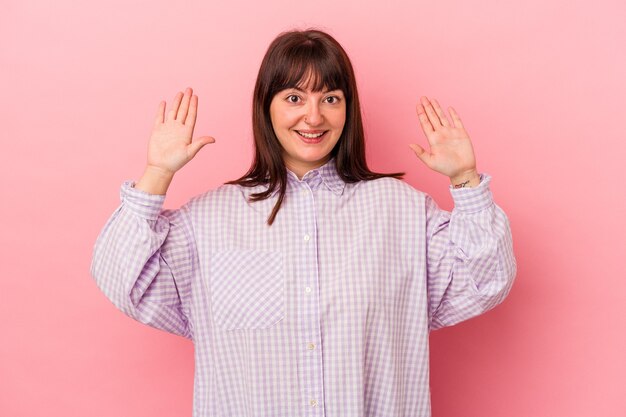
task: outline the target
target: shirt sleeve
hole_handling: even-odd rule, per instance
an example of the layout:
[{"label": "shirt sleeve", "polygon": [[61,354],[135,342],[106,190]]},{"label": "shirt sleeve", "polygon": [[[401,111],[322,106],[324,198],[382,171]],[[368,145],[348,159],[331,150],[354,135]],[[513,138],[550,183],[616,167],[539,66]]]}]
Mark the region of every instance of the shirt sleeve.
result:
[{"label": "shirt sleeve", "polygon": [[450,212],[440,209],[430,196],[426,196],[427,238],[427,273],[429,312],[429,326],[431,330],[453,325],[487,311],[501,303],[510,291],[517,269],[513,249],[511,232],[509,222],[503,210],[495,204],[489,186],[491,179],[490,175],[483,172],[479,186],[470,188],[450,189],[454,202],[454,209]]},{"label": "shirt sleeve", "polygon": [[90,271],[99,288],[115,306],[125,314],[138,321],[158,329],[192,339],[192,328],[190,318],[190,303],[191,283],[198,271],[198,259],[188,204],[176,210],[162,210],[165,195],[154,195],[135,189],[133,181],[124,181],[120,191],[121,205],[114,211],[97,238],[94,248]]}]

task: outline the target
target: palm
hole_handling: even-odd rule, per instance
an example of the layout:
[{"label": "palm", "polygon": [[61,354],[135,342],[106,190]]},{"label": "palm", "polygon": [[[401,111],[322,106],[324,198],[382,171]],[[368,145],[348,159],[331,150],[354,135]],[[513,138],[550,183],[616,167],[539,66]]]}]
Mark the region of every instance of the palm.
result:
[{"label": "palm", "polygon": [[148,149],[148,164],[158,166],[173,172],[177,171],[182,166],[191,159],[188,146],[191,141],[193,127],[189,127],[174,119],[170,119],[159,125],[155,126]]},{"label": "palm", "polygon": [[215,139],[209,136],[204,136],[192,141],[192,137],[197,116],[198,98],[189,86],[184,93],[180,92],[175,96],[172,107],[165,116],[165,107],[166,103],[162,101],[159,106],[148,148],[148,165],[172,173],[177,171],[194,157],[201,148],[208,143],[213,143]]},{"label": "palm", "polygon": [[449,177],[454,177],[465,172],[475,170],[476,162],[471,141],[457,113],[450,106],[451,124],[435,99],[432,104],[426,97],[422,97],[421,103],[416,106],[421,125],[431,149],[427,150],[418,145],[412,146],[419,158],[430,168]]}]

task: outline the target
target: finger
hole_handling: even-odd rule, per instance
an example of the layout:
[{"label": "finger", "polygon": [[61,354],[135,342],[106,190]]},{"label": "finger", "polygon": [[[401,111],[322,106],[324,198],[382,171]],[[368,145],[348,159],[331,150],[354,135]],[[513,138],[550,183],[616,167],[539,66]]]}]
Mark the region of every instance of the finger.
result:
[{"label": "finger", "polygon": [[157,113],[155,119],[155,126],[159,126],[158,125],[163,123],[164,113],[165,108],[166,104],[165,101],[161,101],[158,106]]},{"label": "finger", "polygon": [[214,138],[209,136],[205,136],[205,137],[198,138],[188,145],[189,154],[191,158],[195,157],[199,150],[207,144],[216,142]]},{"label": "finger", "polygon": [[464,127],[459,116],[454,109],[450,106],[449,109],[452,119],[453,122],[455,127],[464,129]]},{"label": "finger", "polygon": [[425,110],[422,104],[418,103],[416,107],[420,124],[427,138],[431,135],[434,131],[433,127],[429,120],[427,114],[426,116]]},{"label": "finger", "polygon": [[423,148],[419,145],[415,144],[409,144],[409,147],[411,147],[419,159],[423,162],[428,166],[430,167],[431,157],[430,153],[429,153]]},{"label": "finger", "polygon": [[197,113],[198,100],[198,96],[194,94],[191,98],[190,103],[189,110],[185,121],[184,122],[185,125],[188,125],[192,127],[195,125]]},{"label": "finger", "polygon": [[182,92],[178,92],[175,97],[173,101],[172,107],[168,113],[167,120],[176,120],[176,116],[178,111],[178,108],[181,102],[183,94]]},{"label": "finger", "polygon": [[182,99],[181,105],[177,113],[176,120],[177,120],[184,124],[186,119],[190,101],[193,92],[190,86],[185,91],[184,95]]},{"label": "finger", "polygon": [[431,102],[433,105],[435,111],[441,122],[443,126],[450,126],[450,124],[445,113],[443,111],[436,99],[433,99]]},{"label": "finger", "polygon": [[442,126],[442,124],[440,120],[430,102],[427,97],[423,96],[421,98],[422,105],[424,106],[427,115],[429,119],[434,130],[436,130]]}]

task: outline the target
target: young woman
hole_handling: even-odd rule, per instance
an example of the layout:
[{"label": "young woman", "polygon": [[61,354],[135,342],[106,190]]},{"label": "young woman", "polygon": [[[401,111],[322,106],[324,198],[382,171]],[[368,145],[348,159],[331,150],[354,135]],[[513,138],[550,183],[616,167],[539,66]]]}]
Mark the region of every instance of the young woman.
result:
[{"label": "young woman", "polygon": [[437,102],[422,96],[416,112],[430,147],[411,146],[418,158],[430,168],[450,178],[454,208],[451,213],[440,209],[431,197],[400,180],[401,173],[383,174],[370,171],[366,165],[363,127],[353,69],[345,51],[330,35],[318,30],[284,32],[272,42],[261,64],[253,97],[254,160],[246,175],[194,197],[178,210],[163,210],[165,195],[174,174],[214,138],[204,136],[191,141],[199,102],[191,88],[177,94],[167,115],[161,101],[148,147],[147,167],[140,181],[125,180],[121,188],[121,203],[106,224],[95,244],[91,272],[101,290],[124,313],[143,323],[191,339],[195,346],[194,417],[207,416],[430,416],[428,332],[479,315],[500,303],[509,292],[517,271],[507,215],[494,203],[489,186],[491,176],[477,171],[471,142],[457,113],[450,107],[450,121]]}]

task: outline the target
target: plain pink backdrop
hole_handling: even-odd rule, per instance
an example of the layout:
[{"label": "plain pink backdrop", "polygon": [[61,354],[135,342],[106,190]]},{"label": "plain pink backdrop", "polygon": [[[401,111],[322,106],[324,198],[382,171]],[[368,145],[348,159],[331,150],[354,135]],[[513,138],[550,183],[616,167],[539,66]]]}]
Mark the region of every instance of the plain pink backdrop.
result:
[{"label": "plain pink backdrop", "polygon": [[446,179],[424,167],[406,144],[426,142],[414,111],[419,95],[437,98],[444,108],[455,106],[474,142],[479,170],[492,174],[495,199],[510,217],[518,266],[517,282],[506,301],[488,314],[431,334],[431,384],[434,416],[493,417],[626,416],[626,313],[626,244],[626,194],[624,190],[626,37],[624,1],[455,1],[449,2],[277,1],[134,1],[82,2],[60,1],[3,1],[0,17],[0,114],[1,120],[0,177],[2,230],[0,234],[0,416],[190,416],[192,408],[193,342],[143,325],[124,316],[100,292],[89,274],[93,245],[101,228],[119,203],[119,186],[124,179],[138,179],[143,170],[148,139],[159,100],[171,101],[176,92],[190,85],[199,97],[199,114],[195,135],[213,135],[218,142],[208,146],[176,176],[164,206],[175,209],[193,196],[243,174],[252,158],[250,101],[258,66],[269,43],[282,30],[314,26],[328,31],[344,46],[354,63],[363,106],[370,168],[385,172],[406,171],[406,182],[432,195],[446,209],[453,208]]}]

